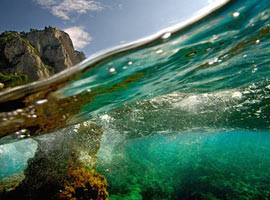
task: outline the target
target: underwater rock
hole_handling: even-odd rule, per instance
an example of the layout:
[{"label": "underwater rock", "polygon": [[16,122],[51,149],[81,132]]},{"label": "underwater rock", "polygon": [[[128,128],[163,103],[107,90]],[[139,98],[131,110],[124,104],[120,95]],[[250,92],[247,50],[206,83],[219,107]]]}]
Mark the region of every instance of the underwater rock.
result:
[{"label": "underwater rock", "polygon": [[[84,123],[50,134],[35,138],[39,145],[35,157],[28,161],[28,166],[24,172],[25,178],[19,186],[14,190],[3,194],[3,199],[13,199],[17,196],[22,197],[19,199],[57,199],[61,198],[68,199],[71,185],[75,187],[74,191],[81,191],[70,195],[75,195],[97,196],[97,199],[105,199],[108,195],[106,191],[107,181],[106,183],[106,178],[94,171],[97,160],[96,155],[100,146],[101,137],[103,132],[103,128],[91,122],[84,122]],[[75,182],[79,177],[85,185],[85,188]],[[79,174],[85,174],[82,176],[76,176]],[[83,193],[84,189],[86,193]],[[89,160],[85,158],[90,158]]]},{"label": "underwater rock", "polygon": [[[24,179],[25,177],[23,172],[19,172],[21,173],[14,174],[9,176],[2,179],[0,179],[0,194],[6,192],[14,190]],[[0,196],[1,198],[1,194]]]},{"label": "underwater rock", "polygon": [[108,194],[106,188],[108,185],[106,178],[102,175],[96,172],[94,169],[90,170],[80,166],[73,166],[75,167],[70,167],[70,168],[67,174],[67,180],[65,184],[64,190],[61,190],[60,193],[59,198],[62,199],[83,199],[81,200],[88,199],[103,200],[107,200]]}]

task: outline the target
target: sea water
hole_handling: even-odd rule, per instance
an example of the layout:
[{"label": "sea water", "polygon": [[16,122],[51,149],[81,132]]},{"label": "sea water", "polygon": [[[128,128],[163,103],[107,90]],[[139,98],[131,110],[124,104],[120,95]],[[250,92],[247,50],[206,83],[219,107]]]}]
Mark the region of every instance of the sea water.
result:
[{"label": "sea water", "polygon": [[90,119],[104,126],[104,133],[98,155],[97,171],[106,176],[109,184],[108,188],[111,199],[261,199],[270,199],[270,78],[270,2],[266,0],[259,1],[251,0],[249,1],[231,1],[186,24],[165,30],[152,37],[107,52],[92,56],[86,61],[71,69],[53,77],[47,81],[33,84],[2,93],[0,97],[1,110],[0,131],[1,140],[0,153],[1,164],[0,173],[2,177],[18,172],[26,167],[26,160],[33,156],[31,152],[37,148],[35,140],[31,139],[32,150],[25,150],[24,159],[17,159],[24,150],[13,149],[18,140],[54,131],[65,132],[62,128]]},{"label": "sea water", "polygon": [[270,137],[269,132],[235,131],[226,131],[224,132],[199,132],[184,134],[177,134],[169,136],[155,136],[122,141],[122,142],[115,146],[109,155],[107,150],[111,145],[109,141],[104,141],[104,145],[99,153],[99,161],[98,170],[105,175],[110,184],[109,189],[111,195],[111,199],[197,199],[269,199],[270,157]]}]

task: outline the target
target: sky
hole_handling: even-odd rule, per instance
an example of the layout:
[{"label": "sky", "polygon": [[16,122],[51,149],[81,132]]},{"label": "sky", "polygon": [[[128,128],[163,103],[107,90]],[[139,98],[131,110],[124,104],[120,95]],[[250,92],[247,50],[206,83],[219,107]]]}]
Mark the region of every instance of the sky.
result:
[{"label": "sky", "polygon": [[214,0],[122,0],[1,0],[0,15],[1,20],[0,25],[0,33],[7,30],[22,31],[28,32],[30,28],[37,29],[44,29],[45,26],[53,26],[65,31],[69,34],[73,42],[75,49],[82,51],[88,56],[99,51],[136,40],[154,34],[160,30],[184,21],[193,16],[195,12],[211,3]]}]

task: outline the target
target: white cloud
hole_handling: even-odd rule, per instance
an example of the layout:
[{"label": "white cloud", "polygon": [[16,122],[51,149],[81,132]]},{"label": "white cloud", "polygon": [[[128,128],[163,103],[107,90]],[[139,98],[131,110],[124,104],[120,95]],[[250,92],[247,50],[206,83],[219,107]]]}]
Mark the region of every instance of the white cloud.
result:
[{"label": "white cloud", "polygon": [[79,48],[79,49],[83,48],[89,44],[92,39],[90,35],[84,30],[84,27],[80,26],[73,26],[75,27],[70,27],[64,30],[64,31],[68,33],[72,41],[75,48]]},{"label": "white cloud", "polygon": [[43,7],[48,7],[54,5],[55,4],[55,0],[32,0],[35,2],[39,4],[40,5],[45,6]]},{"label": "white cloud", "polygon": [[52,14],[56,16],[65,20],[70,20],[70,16],[73,14],[82,14],[87,12],[88,11],[98,11],[103,9],[103,8],[102,4],[93,0],[32,0],[43,7],[50,10]]}]

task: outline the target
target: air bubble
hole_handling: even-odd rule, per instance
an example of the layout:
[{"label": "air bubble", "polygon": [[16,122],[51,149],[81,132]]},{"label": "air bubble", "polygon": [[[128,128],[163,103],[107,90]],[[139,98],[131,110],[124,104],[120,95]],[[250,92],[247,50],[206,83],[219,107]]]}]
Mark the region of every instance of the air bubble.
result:
[{"label": "air bubble", "polygon": [[257,66],[255,65],[253,65],[254,67],[252,71],[252,73],[255,73],[257,70]]},{"label": "air bubble", "polygon": [[112,73],[114,73],[116,71],[115,68],[111,68],[108,70]]},{"label": "air bubble", "polygon": [[238,12],[234,12],[233,15],[234,18],[236,18],[241,14]]},{"label": "air bubble", "polygon": [[163,50],[160,49],[155,52],[158,54],[164,53],[163,52]]},{"label": "air bubble", "polygon": [[164,34],[160,37],[163,39],[167,39],[172,35],[170,34],[172,33],[168,32]]},{"label": "air bubble", "polygon": [[48,100],[47,99],[44,99],[36,101],[36,104],[40,105],[41,104],[48,102]]},{"label": "air bubble", "polygon": [[24,134],[25,133],[27,132],[27,129],[21,129],[19,132]]},{"label": "air bubble", "polygon": [[15,132],[14,135],[19,139],[25,138],[26,137],[30,137],[31,136],[29,130],[25,129],[21,129],[21,130]]},{"label": "air bubble", "polygon": [[218,58],[215,58],[213,59],[208,62],[209,64],[210,65],[211,65],[217,62],[218,60]]}]

